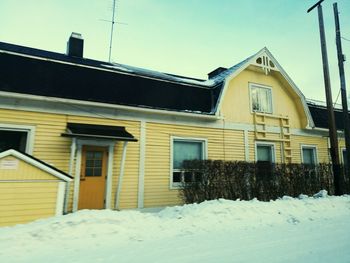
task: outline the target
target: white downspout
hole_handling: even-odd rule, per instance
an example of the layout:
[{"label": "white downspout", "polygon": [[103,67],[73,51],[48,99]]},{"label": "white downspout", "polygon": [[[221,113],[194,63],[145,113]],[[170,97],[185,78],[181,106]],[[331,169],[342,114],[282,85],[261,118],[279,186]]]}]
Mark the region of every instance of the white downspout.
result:
[{"label": "white downspout", "polygon": [[[73,167],[75,155],[76,149],[76,138],[72,138],[71,148],[69,165],[69,169],[68,174],[73,177]],[[65,215],[68,211],[68,206],[70,190],[70,182],[66,182],[65,196],[64,199],[64,213]]]},{"label": "white downspout", "polygon": [[75,169],[74,186],[73,205],[73,212],[76,212],[78,209],[79,195],[80,185],[80,181],[81,163],[81,156],[82,146],[80,145],[78,145],[77,150],[77,155]]},{"label": "white downspout", "polygon": [[115,202],[115,209],[119,209],[120,195],[122,187],[122,183],[124,174],[124,170],[126,154],[127,144],[129,142],[125,141],[123,145],[123,149],[121,161],[120,168],[120,172],[117,186]]}]

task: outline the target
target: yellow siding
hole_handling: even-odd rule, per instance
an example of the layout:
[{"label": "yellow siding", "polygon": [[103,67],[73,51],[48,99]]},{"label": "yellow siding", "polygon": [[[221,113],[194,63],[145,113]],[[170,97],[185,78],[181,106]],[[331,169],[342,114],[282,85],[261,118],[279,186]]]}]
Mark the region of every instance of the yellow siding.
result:
[{"label": "yellow siding", "polygon": [[6,156],[8,157],[1,158],[0,161],[5,160],[9,160],[13,161],[14,160],[18,161],[18,165],[17,169],[1,169],[1,166],[0,169],[0,182],[4,180],[57,180],[56,176],[51,175],[44,171],[27,163],[12,156]]},{"label": "yellow siding", "polygon": [[[122,188],[120,199],[120,208],[124,209],[127,208],[133,208],[137,207],[137,203],[139,166],[139,142],[128,142],[127,151]],[[76,116],[66,116],[67,122],[103,125],[125,126],[128,132],[134,135],[135,138],[139,139],[140,127],[139,122],[135,121],[114,120],[99,118]],[[112,180],[112,195],[111,199],[112,203],[112,208],[115,208],[115,198],[117,186],[119,178],[121,158],[123,146],[123,142],[117,142],[114,149]],[[72,208],[73,198],[74,182],[72,182],[71,186],[69,206],[70,211]],[[69,152],[65,158],[69,158]],[[71,150],[69,146],[67,150]]]},{"label": "yellow siding", "polygon": [[274,139],[278,139],[280,138],[280,134],[274,133],[268,133],[267,137],[271,139],[270,141],[260,141],[255,139],[255,134],[254,132],[250,132],[248,133],[249,151],[249,161],[256,161],[256,143],[262,143],[262,144],[266,143],[271,144],[271,142],[274,146],[275,152],[275,162],[280,163],[282,162],[281,151],[281,142],[277,141],[274,141]]},{"label": "yellow siding", "polygon": [[272,94],[273,114],[278,115],[287,115],[290,119],[291,128],[305,128],[305,123],[301,122],[306,118],[300,100],[292,90],[290,86],[281,82],[277,76],[278,73],[266,75],[263,72],[246,69],[233,79],[230,82],[223,101],[222,109],[222,113],[224,116],[226,121],[231,122],[240,123],[253,124],[253,115],[251,112],[249,84],[250,83],[258,84],[270,87],[272,88]]},{"label": "yellow siding", "polygon": [[0,226],[14,225],[15,224],[23,223],[47,217],[54,216],[56,211],[56,201],[58,186],[58,182],[2,182],[0,185]]},{"label": "yellow siding", "polygon": [[[66,126],[68,122],[72,122],[94,124],[123,126],[138,139],[140,130],[138,121],[111,120],[100,117],[84,117],[61,114],[45,113],[15,110],[0,109],[0,123],[35,126],[35,139],[33,154],[36,157],[54,166],[63,171],[68,172],[69,166],[71,139],[60,135],[66,131]],[[123,186],[120,204],[121,208],[133,208],[137,207],[137,193],[138,183],[139,161],[139,142],[130,142],[128,144]],[[115,148],[113,173],[112,202],[114,207],[114,202],[117,180],[119,175],[121,152],[122,154],[122,143],[118,142]],[[72,208],[74,183],[71,182],[70,197],[68,205],[70,212]]]},{"label": "yellow siding", "polygon": [[170,165],[171,151],[170,153],[171,136],[180,137],[188,137],[193,138],[206,139],[208,144],[208,159],[215,159],[238,160],[244,160],[244,142],[243,131],[217,129],[209,128],[204,128],[176,125],[171,125],[151,123],[147,123],[146,144],[145,177],[145,207],[172,205],[179,204],[181,201],[178,195],[179,191],[170,188],[170,175],[171,177]]},{"label": "yellow siding", "polygon": [[328,154],[328,149],[327,138],[323,137],[300,136],[294,135],[292,137],[292,156],[293,162],[297,163],[301,163],[301,146],[303,145],[307,145],[316,146],[318,162],[323,163],[328,163],[330,162],[330,158]]}]

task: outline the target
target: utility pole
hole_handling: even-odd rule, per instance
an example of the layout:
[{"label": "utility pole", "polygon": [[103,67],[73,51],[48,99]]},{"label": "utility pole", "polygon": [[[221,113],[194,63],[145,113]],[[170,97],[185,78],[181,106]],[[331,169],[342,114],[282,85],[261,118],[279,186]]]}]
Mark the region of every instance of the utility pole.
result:
[{"label": "utility pole", "polygon": [[344,170],[348,178],[350,178],[350,171],[349,167],[350,163],[350,124],[348,111],[348,107],[346,89],[345,75],[344,68],[344,64],[345,58],[342,52],[341,35],[340,31],[339,14],[338,10],[337,3],[334,3],[333,6],[335,21],[336,42],[337,50],[338,63],[340,79],[341,93],[344,124],[344,130],[346,150],[346,161],[345,159],[347,166]]},{"label": "utility pole", "polygon": [[341,178],[340,163],[338,145],[337,133],[335,121],[332,96],[331,92],[331,88],[328,63],[328,59],[326,43],[323,16],[322,7],[321,3],[325,0],[320,0],[306,11],[308,13],[317,7],[318,11],[318,15],[320,36],[322,57],[325,89],[326,100],[327,104],[328,116],[329,130],[329,134],[331,147],[330,151],[332,160],[332,165],[334,177],[334,181],[335,195],[342,195],[341,186]]}]

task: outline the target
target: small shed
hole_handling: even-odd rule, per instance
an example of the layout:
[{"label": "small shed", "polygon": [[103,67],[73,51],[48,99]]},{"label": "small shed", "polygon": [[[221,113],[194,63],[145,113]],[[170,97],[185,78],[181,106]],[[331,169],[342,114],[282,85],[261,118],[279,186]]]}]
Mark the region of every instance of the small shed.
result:
[{"label": "small shed", "polygon": [[8,226],[22,223],[26,223],[34,220],[63,214],[65,204],[67,200],[67,195],[70,181],[72,181],[72,177],[52,166],[30,155],[11,149],[0,153],[0,226]]}]

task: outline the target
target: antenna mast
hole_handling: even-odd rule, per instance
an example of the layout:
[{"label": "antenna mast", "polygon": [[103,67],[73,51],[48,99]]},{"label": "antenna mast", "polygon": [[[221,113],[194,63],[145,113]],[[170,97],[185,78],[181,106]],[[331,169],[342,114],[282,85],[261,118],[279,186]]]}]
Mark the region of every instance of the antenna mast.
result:
[{"label": "antenna mast", "polygon": [[113,0],[113,8],[112,12],[111,29],[110,41],[109,54],[109,62],[111,62],[111,56],[113,40],[113,36],[115,20],[115,14],[116,0]]}]

